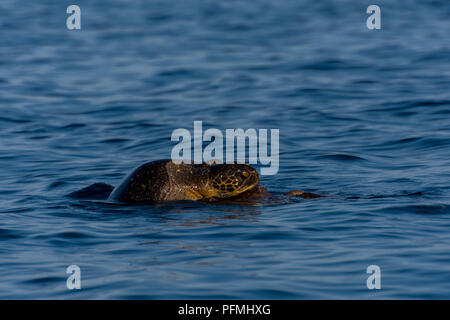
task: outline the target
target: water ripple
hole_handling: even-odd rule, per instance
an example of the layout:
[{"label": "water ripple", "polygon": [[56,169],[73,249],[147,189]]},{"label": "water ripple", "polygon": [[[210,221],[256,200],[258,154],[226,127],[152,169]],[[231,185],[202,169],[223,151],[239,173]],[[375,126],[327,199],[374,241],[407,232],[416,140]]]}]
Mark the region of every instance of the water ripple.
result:
[{"label": "water ripple", "polygon": [[[132,5],[120,0],[82,2],[82,31],[68,31],[60,20],[66,9],[49,0],[40,0],[18,7],[18,1],[2,1],[0,61],[0,202],[0,298],[112,299],[213,298],[236,299],[449,298],[450,158],[450,78],[448,1],[390,2],[381,32],[367,30],[364,25],[365,13],[359,2],[249,1],[137,1]],[[297,188],[327,195],[318,199],[297,199],[241,205],[223,203],[209,204],[190,202],[132,206],[108,203],[107,194],[131,170],[145,161],[169,158],[175,142],[170,140],[173,130],[184,127],[192,133],[194,120],[202,120],[205,128],[280,129],[279,174],[262,177],[262,182],[276,196]],[[372,264],[381,266],[383,288],[375,293],[366,287],[366,267]],[[74,263],[82,269],[82,291],[66,290],[66,268]]]}]

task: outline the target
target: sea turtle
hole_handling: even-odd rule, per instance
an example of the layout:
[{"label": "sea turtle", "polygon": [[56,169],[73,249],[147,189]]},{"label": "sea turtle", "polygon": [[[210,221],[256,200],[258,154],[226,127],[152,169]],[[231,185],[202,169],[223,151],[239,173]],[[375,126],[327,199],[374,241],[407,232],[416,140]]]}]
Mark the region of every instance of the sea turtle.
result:
[{"label": "sea turtle", "polygon": [[[221,164],[216,161],[202,164],[182,163],[176,163],[170,160],[158,160],[143,164],[131,172],[116,188],[103,184],[96,184],[71,194],[72,197],[90,198],[93,193],[109,194],[108,201],[124,203],[146,203],[175,200],[194,200],[210,202],[225,200],[231,200],[235,201],[267,198],[271,196],[265,187],[260,184],[257,170],[249,165],[245,164]],[[299,190],[293,190],[284,195],[289,196],[295,196],[305,198],[314,198],[321,197],[320,195]]]}]

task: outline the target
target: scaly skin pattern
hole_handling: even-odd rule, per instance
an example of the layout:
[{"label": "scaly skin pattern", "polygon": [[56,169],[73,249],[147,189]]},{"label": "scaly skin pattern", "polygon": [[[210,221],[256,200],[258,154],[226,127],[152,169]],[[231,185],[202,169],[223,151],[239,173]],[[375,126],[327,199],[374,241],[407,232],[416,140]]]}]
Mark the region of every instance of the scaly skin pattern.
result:
[{"label": "scaly skin pattern", "polygon": [[169,178],[166,168],[167,161],[163,160],[161,160],[147,163],[139,167],[132,172],[114,189],[108,199],[111,200],[128,203],[141,202],[148,202],[162,200],[165,198],[170,191]]},{"label": "scaly skin pattern", "polygon": [[109,198],[110,200],[128,203],[153,202],[171,200],[191,200],[214,201],[237,196],[255,187],[259,181],[257,171],[250,166],[243,164],[207,164],[175,163],[170,160],[159,160],[144,164],[136,169],[123,180],[118,187],[114,189]]},{"label": "scaly skin pattern", "polygon": [[[262,199],[273,198],[264,186],[260,185],[257,170],[247,164],[207,164],[175,163],[170,160],[156,160],[142,165],[129,174],[110,195],[109,200],[127,203],[145,203],[175,200],[196,200],[210,202],[216,202],[225,200],[238,201],[247,201],[256,202]],[[321,196],[316,194],[305,192],[301,190],[294,190],[284,195],[305,198],[316,198]]]}]

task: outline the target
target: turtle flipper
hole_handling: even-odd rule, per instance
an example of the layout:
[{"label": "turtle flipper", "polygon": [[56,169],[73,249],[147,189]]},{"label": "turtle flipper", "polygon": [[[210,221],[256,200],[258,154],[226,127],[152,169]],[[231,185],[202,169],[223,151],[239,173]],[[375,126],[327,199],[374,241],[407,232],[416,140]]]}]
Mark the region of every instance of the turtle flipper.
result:
[{"label": "turtle flipper", "polygon": [[302,190],[294,190],[284,194],[286,196],[294,196],[307,199],[323,197],[323,195],[316,194],[314,193],[306,192]]},{"label": "turtle flipper", "polygon": [[107,199],[114,188],[113,186],[103,183],[96,183],[77,191],[75,191],[67,195],[67,197],[81,199],[94,199],[98,200]]}]

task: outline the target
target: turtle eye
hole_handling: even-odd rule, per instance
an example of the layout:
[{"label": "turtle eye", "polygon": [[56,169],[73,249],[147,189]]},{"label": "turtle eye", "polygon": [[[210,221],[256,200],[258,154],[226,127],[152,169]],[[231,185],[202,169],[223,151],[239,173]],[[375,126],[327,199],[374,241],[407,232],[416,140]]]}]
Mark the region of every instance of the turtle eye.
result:
[{"label": "turtle eye", "polygon": [[239,179],[240,177],[243,181],[244,180],[249,177],[250,173],[249,175],[249,172],[245,171],[239,171],[238,173]]}]

